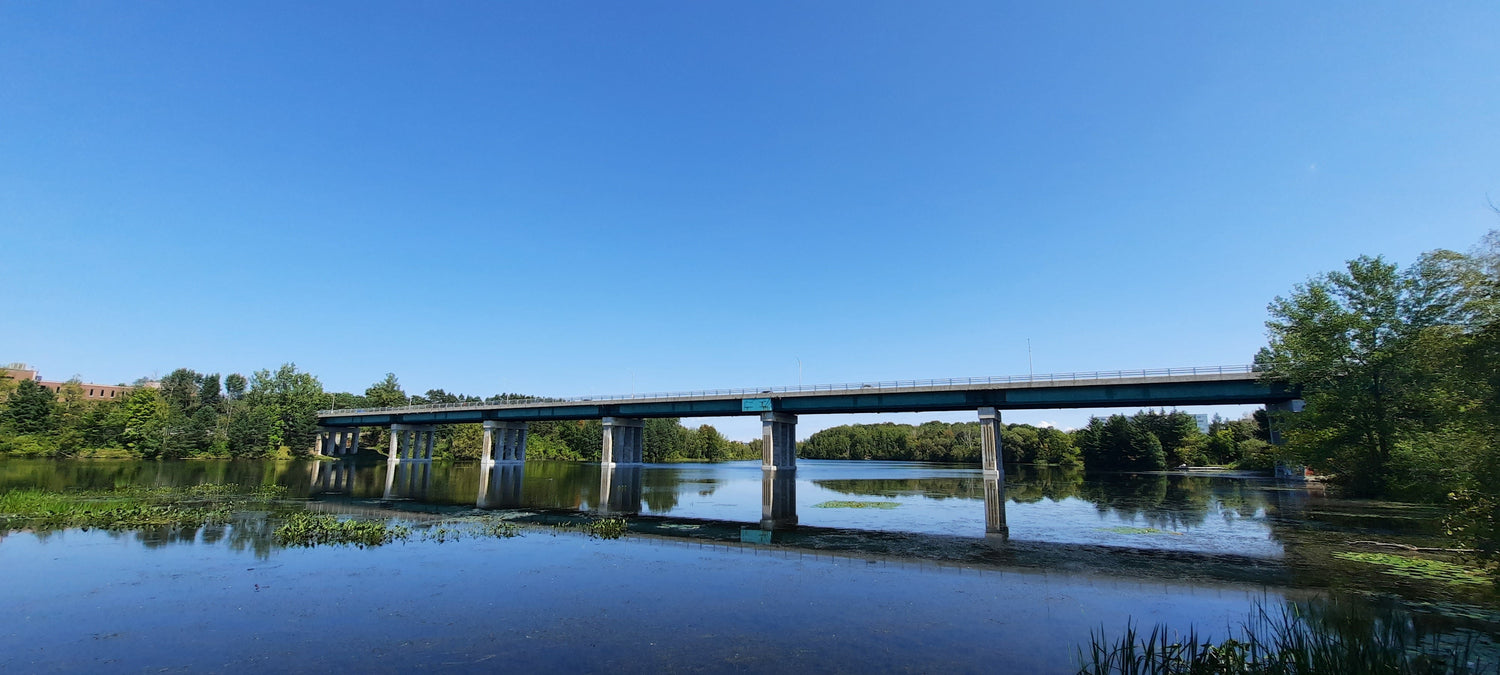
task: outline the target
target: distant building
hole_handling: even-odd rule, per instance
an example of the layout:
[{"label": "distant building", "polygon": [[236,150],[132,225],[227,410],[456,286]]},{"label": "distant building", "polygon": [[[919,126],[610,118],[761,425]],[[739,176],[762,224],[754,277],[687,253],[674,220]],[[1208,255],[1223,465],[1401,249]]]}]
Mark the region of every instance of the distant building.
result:
[{"label": "distant building", "polygon": [[1210,427],[1210,416],[1207,414],[1194,414],[1193,416],[1200,431],[1205,434],[1209,433]]},{"label": "distant building", "polygon": [[[16,380],[31,380],[56,393],[60,393],[67,382],[51,381],[43,380],[40,374],[34,369],[25,364],[13,363],[0,369],[6,377]],[[133,387],[120,385],[108,385],[78,382],[85,399],[96,400],[110,400],[125,397]],[[160,386],[153,382],[144,386]]]}]

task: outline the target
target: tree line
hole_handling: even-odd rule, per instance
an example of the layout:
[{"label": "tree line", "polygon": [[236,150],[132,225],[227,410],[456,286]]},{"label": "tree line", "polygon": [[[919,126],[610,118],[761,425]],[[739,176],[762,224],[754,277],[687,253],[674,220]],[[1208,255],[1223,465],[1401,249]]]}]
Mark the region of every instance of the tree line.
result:
[{"label": "tree line", "polygon": [[[65,383],[57,393],[33,381],[0,378],[0,454],[46,457],[101,456],[156,458],[237,457],[289,457],[308,453],[314,446],[318,432],[316,410],[493,401],[520,396],[505,393],[485,398],[436,389],[408,396],[393,373],[358,393],[325,391],[318,378],[287,363],[276,370],[258,370],[250,376],[207,374],[184,368],[173,371],[153,386],[142,380],[122,398],[89,400],[77,381]],[[706,461],[759,458],[759,443],[732,442],[709,424],[687,429],[676,418],[646,420],[644,458],[647,462]],[[599,461],[602,450],[602,426],[599,420],[531,422],[527,449],[529,458]],[[478,459],[483,441],[481,424],[438,425],[436,455],[443,458]],[[363,449],[383,451],[388,447],[389,431],[382,427],[368,427],[360,435]]]},{"label": "tree line", "polygon": [[[1004,463],[1082,466],[1092,469],[1149,471],[1167,469],[1185,464],[1194,466],[1217,465],[1262,469],[1274,464],[1263,412],[1234,421],[1215,417],[1204,434],[1193,415],[1178,411],[1143,410],[1134,415],[1114,415],[1107,418],[1093,418],[1087,427],[1071,431],[1021,424],[1006,424],[1001,431],[1001,450]],[[810,459],[855,459],[901,461],[924,461],[978,464],[982,454],[979,422],[948,423],[935,421],[917,425],[887,423],[839,426],[819,431],[798,444],[798,456]]]}]

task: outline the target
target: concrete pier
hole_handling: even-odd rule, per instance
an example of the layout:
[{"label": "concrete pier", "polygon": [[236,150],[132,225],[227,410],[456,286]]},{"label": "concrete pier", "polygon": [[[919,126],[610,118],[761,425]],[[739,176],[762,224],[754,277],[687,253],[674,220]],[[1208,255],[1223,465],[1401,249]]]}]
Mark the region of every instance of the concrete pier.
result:
[{"label": "concrete pier", "polygon": [[1004,477],[1002,435],[1004,426],[999,411],[992,407],[983,407],[978,410],[981,434],[981,454],[983,475],[988,479],[993,477],[1003,481]]},{"label": "concrete pier", "polygon": [[359,427],[339,428],[320,427],[315,444],[315,453],[321,455],[335,457],[352,455],[358,453],[359,443]]},{"label": "concrete pier", "polygon": [[392,424],[390,428],[390,444],[388,462],[431,462],[436,439],[436,427],[431,425]]},{"label": "concrete pier", "polygon": [[762,474],[762,515],[760,526],[762,530],[788,529],[797,525],[798,521],[796,510],[796,471],[776,471],[764,470]]},{"label": "concrete pier", "polygon": [[795,431],[797,415],[775,412],[761,413],[763,432],[763,460],[762,469],[766,471],[795,471]]},{"label": "concrete pier", "polygon": [[643,489],[643,467],[636,465],[601,466],[599,498],[594,510],[601,515],[633,515],[639,513]]},{"label": "concrete pier", "polygon": [[603,417],[603,430],[601,466],[608,467],[618,464],[641,464],[643,457],[644,433],[644,420],[640,418]]},{"label": "concrete pier", "polygon": [[501,421],[489,420],[483,422],[483,440],[481,458],[482,464],[494,464],[498,462],[524,462],[529,424],[523,422]]},{"label": "concrete pier", "polygon": [[987,536],[1001,540],[1008,540],[1009,529],[1006,520],[1006,496],[1003,475],[999,477],[993,477],[986,475],[984,479],[985,519]]}]

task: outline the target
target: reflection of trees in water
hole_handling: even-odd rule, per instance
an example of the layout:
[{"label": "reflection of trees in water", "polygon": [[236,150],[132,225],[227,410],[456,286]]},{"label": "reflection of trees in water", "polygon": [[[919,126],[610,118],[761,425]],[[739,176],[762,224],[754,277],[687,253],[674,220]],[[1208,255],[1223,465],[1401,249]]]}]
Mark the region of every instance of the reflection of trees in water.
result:
[{"label": "reflection of trees in water", "polygon": [[[1238,479],[1164,474],[1091,474],[1086,477],[1084,471],[1057,467],[1023,465],[1006,468],[1005,495],[1007,500],[1016,503],[1035,503],[1043,500],[1060,501],[1071,498],[1087,501],[1102,513],[1114,515],[1125,520],[1140,518],[1150,525],[1162,529],[1200,527],[1210,514],[1218,513],[1227,520],[1254,516],[1267,506],[1266,495]],[[842,494],[887,497],[918,495],[933,499],[983,499],[983,479],[978,475],[970,477],[940,477],[816,480],[813,484]]]},{"label": "reflection of trees in water", "polygon": [[213,524],[200,527],[181,527],[169,526],[149,527],[123,532],[109,532],[111,538],[129,537],[149,549],[163,548],[171,545],[200,543],[212,545],[224,542],[235,552],[251,551],[257,559],[267,559],[275,546],[274,532],[277,523],[271,517],[269,512],[261,511],[233,512],[228,524]]},{"label": "reflection of trees in water", "polygon": [[652,512],[661,513],[669,512],[679,504],[681,494],[689,490],[695,490],[699,496],[710,496],[720,487],[718,480],[698,478],[689,480],[684,478],[682,472],[669,470],[649,470],[644,472],[642,489],[643,499],[647,506]]},{"label": "reflection of trees in water", "polygon": [[1084,475],[1081,470],[1046,466],[1017,466],[1007,468],[1006,495],[1009,500],[1016,503],[1034,503],[1046,499],[1056,502],[1069,498],[1078,497],[1084,480]]},{"label": "reflection of trees in water", "polygon": [[1252,517],[1267,504],[1263,493],[1248,489],[1241,480],[1204,476],[1149,474],[1100,475],[1085,482],[1079,496],[1095,505],[1099,512],[1111,514],[1126,520],[1143,519],[1148,525],[1162,529],[1201,527],[1211,513],[1218,512],[1228,521],[1238,517]]},{"label": "reflection of trees in water", "polygon": [[984,499],[984,487],[982,478],[978,475],[971,477],[948,477],[869,479],[839,479],[813,480],[815,485],[843,494],[853,495],[891,497],[917,495],[939,500],[953,498]]}]

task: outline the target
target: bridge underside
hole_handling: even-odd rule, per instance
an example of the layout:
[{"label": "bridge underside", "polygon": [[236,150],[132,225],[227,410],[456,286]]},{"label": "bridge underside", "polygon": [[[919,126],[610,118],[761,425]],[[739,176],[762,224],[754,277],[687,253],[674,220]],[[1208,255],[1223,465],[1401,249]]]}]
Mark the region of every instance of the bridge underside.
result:
[{"label": "bridge underside", "polygon": [[[793,414],[815,414],[970,411],[985,407],[1000,410],[1089,408],[1111,408],[1283,403],[1298,398],[1297,393],[1279,385],[1243,380],[1197,382],[1166,382],[987,389],[821,394],[781,394],[770,397],[772,411]],[[403,424],[477,423],[488,420],[533,421],[601,419],[607,417],[638,418],[741,416],[762,414],[763,410],[747,411],[740,397],[719,399],[589,403],[572,402],[549,405],[518,406],[430,411],[328,414],[319,420],[325,427],[372,426]]]}]

